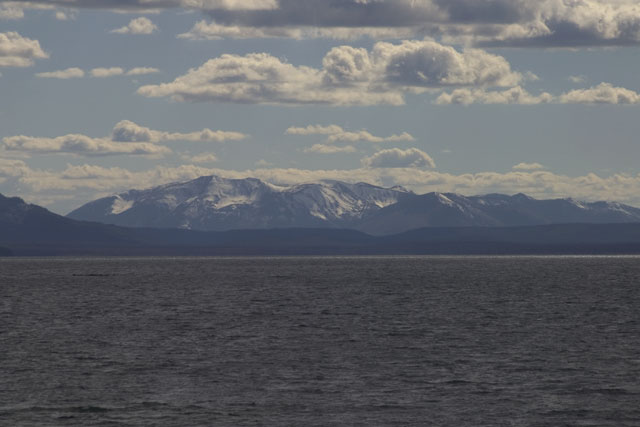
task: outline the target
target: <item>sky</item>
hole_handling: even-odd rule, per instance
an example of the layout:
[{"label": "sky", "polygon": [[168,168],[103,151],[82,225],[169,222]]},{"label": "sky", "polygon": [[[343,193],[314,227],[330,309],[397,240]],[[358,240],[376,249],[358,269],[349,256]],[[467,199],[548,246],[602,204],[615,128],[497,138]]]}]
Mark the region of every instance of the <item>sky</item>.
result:
[{"label": "sky", "polygon": [[401,185],[418,193],[437,191],[472,195],[492,193],[524,193],[537,198],[570,197],[581,200],[615,200],[640,207],[640,4],[635,0],[39,0],[0,1],[0,194],[17,196],[64,214],[91,200],[135,188],[139,189],[214,174],[230,178],[256,177],[278,185],[331,179],[388,186]]}]

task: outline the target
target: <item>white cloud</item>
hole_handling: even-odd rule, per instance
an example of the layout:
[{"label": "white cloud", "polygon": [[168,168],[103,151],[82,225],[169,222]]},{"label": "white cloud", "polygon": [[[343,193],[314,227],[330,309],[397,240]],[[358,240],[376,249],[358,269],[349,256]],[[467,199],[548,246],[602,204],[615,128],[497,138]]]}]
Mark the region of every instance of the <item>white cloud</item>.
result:
[{"label": "white cloud", "polygon": [[424,168],[428,167],[432,168],[436,167],[435,163],[431,157],[425,152],[416,148],[412,148],[405,150],[395,148],[378,151],[374,155],[362,159],[362,164],[367,167],[372,168]]},{"label": "white cloud", "polygon": [[247,39],[286,38],[299,40],[308,39],[356,40],[365,37],[375,40],[388,39],[406,39],[415,35],[415,30],[408,28],[378,27],[338,27],[324,28],[309,26],[295,27],[273,26],[264,26],[260,27],[254,26],[222,25],[215,22],[207,22],[203,20],[196,23],[188,32],[179,34],[178,38],[193,40]]},{"label": "white cloud", "polygon": [[214,163],[218,161],[218,159],[214,154],[210,153],[205,153],[201,154],[192,156],[182,156],[183,160],[191,162],[198,164],[207,164]]},{"label": "white cloud", "polygon": [[24,13],[23,9],[16,4],[12,2],[10,3],[0,5],[0,20],[19,20],[24,18]]},{"label": "white cloud", "polygon": [[16,32],[0,33],[0,67],[27,67],[33,65],[35,59],[45,59],[49,57],[47,53],[43,51],[40,46],[39,41],[30,39],[22,36]]},{"label": "white cloud", "polygon": [[136,67],[126,72],[126,75],[142,75],[158,73],[160,72],[160,70],[156,68],[148,67]]},{"label": "white cloud", "polygon": [[327,135],[327,142],[333,143],[336,142],[366,142],[377,143],[392,142],[415,141],[415,138],[407,132],[403,132],[400,134],[395,134],[388,137],[382,137],[376,136],[365,130],[355,131],[345,131],[342,127],[335,125],[329,125],[325,126],[319,125],[310,125],[306,127],[290,127],[284,133],[291,135],[300,135],[304,136],[315,135]]},{"label": "white cloud", "polygon": [[559,103],[592,104],[640,104],[640,94],[631,90],[619,87],[615,87],[608,83],[602,83],[597,86],[586,89],[573,90],[559,97]]},{"label": "white cloud", "polygon": [[405,41],[400,44],[377,43],[371,53],[361,48],[342,46],[334,48],[324,57],[322,69],[289,64],[266,53],[258,53],[241,56],[226,54],[208,61],[198,68],[192,69],[172,82],[139,87],[138,94],[149,97],[169,97],[178,101],[203,102],[228,102],[262,104],[289,104],[370,105],[382,104],[399,105],[404,103],[403,93],[452,86],[509,86],[522,80],[522,75],[511,70],[509,63],[502,57],[474,49],[458,52],[454,48],[427,41]]},{"label": "white cloud", "polygon": [[201,102],[227,102],[261,104],[282,104],[286,105],[309,104],[349,105],[402,104],[403,100],[401,94],[393,92],[380,92],[368,91],[365,84],[343,88],[328,88],[323,82],[323,73],[319,70],[303,66],[297,67],[265,53],[257,53],[243,56],[225,54],[206,63],[169,83],[143,86],[138,89],[139,94],[149,97],[169,97],[178,101]]},{"label": "white cloud", "polygon": [[177,141],[204,142],[221,142],[246,139],[247,135],[239,132],[221,131],[216,131],[206,128],[200,131],[185,133],[175,133],[153,130],[149,128],[141,126],[129,120],[123,120],[115,125],[112,134],[113,141],[126,142],[146,142],[159,143]]},{"label": "white cloud", "polygon": [[357,150],[352,146],[349,145],[341,147],[340,146],[323,144],[314,144],[313,146],[305,149],[304,150],[305,153],[331,154],[344,153],[353,153]]},{"label": "white cloud", "polygon": [[512,168],[513,170],[528,171],[541,170],[546,169],[542,164],[538,163],[524,163],[524,162],[513,166]]},{"label": "white cloud", "polygon": [[158,30],[158,27],[149,19],[145,17],[138,17],[130,21],[128,25],[122,27],[111,31],[112,33],[123,34],[148,35]]},{"label": "white cloud", "polygon": [[545,92],[539,95],[532,95],[520,86],[518,86],[502,91],[489,91],[482,89],[466,89],[468,88],[457,89],[450,93],[442,93],[434,102],[440,105],[457,104],[468,105],[476,103],[483,104],[511,104],[532,105],[552,102],[555,97]]},{"label": "white cloud", "polygon": [[[161,72],[157,68],[147,67],[135,67],[126,72],[122,67],[111,67],[107,68],[101,67],[90,70],[91,77],[104,78],[122,75],[133,76],[151,74]],[[80,78],[85,75],[85,71],[77,67],[68,68],[68,69],[49,72],[43,72],[35,74],[37,77],[48,78],[67,79],[74,78]]]},{"label": "white cloud", "polygon": [[288,128],[285,132],[286,134],[295,135],[328,135],[340,133],[344,132],[343,128],[339,126],[335,125],[321,126],[323,125],[311,125],[304,127],[292,127]]},{"label": "white cloud", "polygon": [[583,75],[579,75],[575,76],[571,76],[567,79],[573,83],[577,84],[581,84],[586,82],[587,81],[587,77]]},{"label": "white cloud", "polygon": [[44,78],[69,79],[74,78],[82,78],[85,74],[83,70],[79,68],[73,67],[72,68],[68,68],[64,70],[37,73],[35,74],[37,77]]},{"label": "white cloud", "polygon": [[531,105],[547,103],[574,104],[620,104],[635,105],[640,104],[640,94],[632,90],[614,86],[608,83],[602,83],[596,86],[586,89],[578,89],[556,96],[545,92],[538,95],[532,95],[520,86],[513,87],[504,91],[489,91],[482,89],[457,89],[450,93],[442,93],[434,102],[441,105],[454,104],[470,105],[475,103],[482,104],[510,104]]},{"label": "white cloud", "polygon": [[124,70],[120,67],[113,67],[107,68],[103,67],[99,67],[91,70],[90,72],[93,77],[99,78],[103,78],[121,75],[124,74]]},{"label": "white cloud", "polygon": [[33,137],[21,135],[6,137],[2,139],[2,148],[9,152],[57,154],[70,154],[80,156],[98,156],[127,154],[132,155],[151,155],[155,156],[171,153],[171,149],[157,144],[178,141],[207,142],[223,142],[229,140],[240,140],[246,138],[245,134],[237,132],[214,131],[210,129],[187,133],[175,133],[158,131],[138,125],[128,120],[124,120],[116,124],[110,137],[91,137],[80,134],[70,134],[53,138],[43,137]]},{"label": "white cloud", "polygon": [[376,136],[365,130],[354,132],[342,132],[333,134],[328,137],[328,142],[361,142],[359,141],[375,143],[393,142],[414,141],[416,140],[413,136],[406,132],[399,134],[395,134],[388,137],[382,137]]},{"label": "white cloud", "polygon": [[77,134],[70,134],[68,135],[52,138],[40,137],[31,137],[22,135],[6,137],[2,140],[4,149],[10,151],[18,151],[31,153],[68,154],[87,156],[119,155],[123,154],[136,155],[160,155],[172,152],[168,148],[148,143],[125,143],[117,142],[104,138],[92,138],[85,135]]}]

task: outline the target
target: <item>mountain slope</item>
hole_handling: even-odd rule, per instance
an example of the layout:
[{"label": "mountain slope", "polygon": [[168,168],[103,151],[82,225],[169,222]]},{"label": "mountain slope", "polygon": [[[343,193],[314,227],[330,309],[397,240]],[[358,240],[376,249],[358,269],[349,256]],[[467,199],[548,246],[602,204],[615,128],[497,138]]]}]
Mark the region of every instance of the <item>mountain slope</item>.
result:
[{"label": "mountain slope", "polygon": [[400,187],[383,188],[364,183],[350,184],[337,181],[323,181],[292,186],[275,186],[256,179],[227,179],[215,176],[209,176],[182,183],[175,183],[144,190],[135,190],[91,202],[71,212],[69,218],[133,227],[179,228],[212,231],[239,229],[300,228],[336,228],[353,229],[376,235],[388,235],[422,227],[519,226],[565,223],[617,223],[640,222],[640,209],[617,203],[604,202],[588,203],[578,202],[572,199],[537,200],[522,194],[511,196],[496,194],[468,197],[450,193],[433,193],[417,195]]}]

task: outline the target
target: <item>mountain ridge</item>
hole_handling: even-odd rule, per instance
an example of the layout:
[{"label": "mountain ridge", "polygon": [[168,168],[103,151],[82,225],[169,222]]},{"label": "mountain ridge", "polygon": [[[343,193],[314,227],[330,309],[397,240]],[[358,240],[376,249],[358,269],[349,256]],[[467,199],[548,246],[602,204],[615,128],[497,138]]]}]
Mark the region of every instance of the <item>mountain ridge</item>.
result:
[{"label": "mountain ridge", "polygon": [[365,183],[352,184],[334,180],[325,180],[288,186],[270,184],[255,178],[228,179],[212,175],[188,181],[163,185],[144,190],[132,190],[90,202],[69,213],[68,218],[132,227],[180,228],[207,231],[221,231],[238,229],[301,228],[336,228],[353,229],[375,235],[388,235],[424,227],[488,226],[525,226],[564,223],[603,223],[640,222],[640,209],[615,202],[580,202],[570,198],[564,199],[538,200],[521,193],[511,196],[496,193],[479,196],[464,196],[453,193],[438,193],[416,194],[402,187],[385,188]]}]

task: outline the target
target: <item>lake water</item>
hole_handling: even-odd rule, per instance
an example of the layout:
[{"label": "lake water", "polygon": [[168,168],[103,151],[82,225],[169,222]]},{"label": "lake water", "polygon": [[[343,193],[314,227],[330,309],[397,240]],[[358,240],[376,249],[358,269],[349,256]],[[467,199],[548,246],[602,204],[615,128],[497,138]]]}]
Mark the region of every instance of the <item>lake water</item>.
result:
[{"label": "lake water", "polygon": [[640,257],[339,257],[335,258],[262,258],[0,259],[0,425],[221,426],[640,426]]}]

